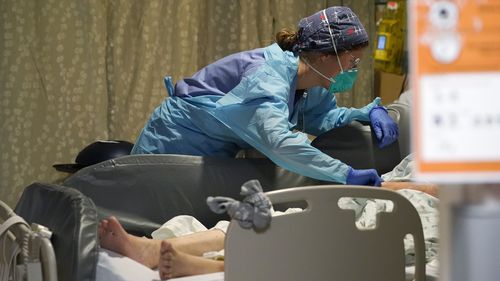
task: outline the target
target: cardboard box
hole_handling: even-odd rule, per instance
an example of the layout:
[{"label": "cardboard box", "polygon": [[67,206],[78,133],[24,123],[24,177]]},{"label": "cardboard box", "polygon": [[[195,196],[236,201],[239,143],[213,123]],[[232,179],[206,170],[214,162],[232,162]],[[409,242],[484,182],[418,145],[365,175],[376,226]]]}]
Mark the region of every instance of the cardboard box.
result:
[{"label": "cardboard box", "polygon": [[382,104],[385,105],[390,104],[398,98],[404,87],[405,79],[405,74],[402,75],[377,71],[375,73],[375,95],[382,98]]}]

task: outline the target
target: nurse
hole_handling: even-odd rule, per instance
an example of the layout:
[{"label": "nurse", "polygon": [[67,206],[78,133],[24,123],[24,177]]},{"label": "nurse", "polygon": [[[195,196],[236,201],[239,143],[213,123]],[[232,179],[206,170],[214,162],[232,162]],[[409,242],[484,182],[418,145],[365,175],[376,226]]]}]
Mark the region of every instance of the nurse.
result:
[{"label": "nurse", "polygon": [[343,126],[354,120],[369,121],[379,141],[379,146],[383,147],[395,141],[399,135],[397,126],[388,115],[386,109],[380,106],[380,98],[360,109],[337,107],[335,94],[350,90],[357,77],[357,66],[368,43],[367,33],[356,15],[348,7],[330,7],[303,19],[299,23],[297,32],[280,31],[276,36],[277,42],[267,47],[237,53],[221,59],[203,68],[192,76],[178,81],[174,88],[170,76],[164,79],[170,97],[155,109],[136,142],[131,154],[174,154],[234,157],[239,150],[253,147],[265,155],[279,166],[296,173],[316,179],[341,183],[380,186],[381,180],[375,169],[357,170],[325,154],[311,146],[307,134],[318,135],[334,128]]}]

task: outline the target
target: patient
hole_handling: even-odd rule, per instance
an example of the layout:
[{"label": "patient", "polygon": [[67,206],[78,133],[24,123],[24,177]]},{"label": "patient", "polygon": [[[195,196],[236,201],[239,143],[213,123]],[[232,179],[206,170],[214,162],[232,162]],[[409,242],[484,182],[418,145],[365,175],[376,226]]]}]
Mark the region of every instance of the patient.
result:
[{"label": "patient", "polygon": [[[183,236],[161,240],[156,240],[143,237],[138,237],[127,233],[118,220],[114,216],[102,221],[99,226],[100,245],[104,248],[128,257],[152,269],[158,269],[160,278],[164,280],[178,277],[218,272],[224,271],[224,261],[220,260],[215,260],[202,257],[204,253],[223,250],[224,246],[225,230],[213,228],[209,230],[198,232]],[[420,184],[409,182],[384,182],[382,188],[387,188],[392,190],[407,189],[417,190],[435,196],[437,195],[437,187],[429,184]]]},{"label": "patient", "polygon": [[101,247],[113,251],[130,258],[152,269],[158,269],[162,280],[185,276],[203,274],[224,271],[224,261],[202,258],[203,253],[222,250],[224,246],[224,241],[225,233],[218,229],[213,229],[175,238],[160,240],[149,239],[144,237],[138,237],[127,233],[118,220],[114,216],[101,221],[98,232],[100,240]]}]

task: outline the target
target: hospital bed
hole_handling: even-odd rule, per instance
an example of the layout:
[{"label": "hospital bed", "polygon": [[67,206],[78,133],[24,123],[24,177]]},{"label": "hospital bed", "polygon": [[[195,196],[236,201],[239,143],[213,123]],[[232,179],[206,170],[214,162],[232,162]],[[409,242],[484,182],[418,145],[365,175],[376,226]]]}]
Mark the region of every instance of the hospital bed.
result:
[{"label": "hospital bed", "polygon": [[[170,158],[180,158],[175,156],[159,156],[154,158],[170,159],[169,165],[162,167],[172,172],[163,173],[163,177],[182,178],[177,187],[174,180],[157,188],[145,185],[134,188],[130,185],[122,186],[108,185],[113,182],[106,176],[109,171],[100,176],[102,170],[95,166],[89,171],[83,171],[78,177],[92,181],[101,187],[101,193],[91,185],[74,187],[36,183],[26,188],[16,208],[16,212],[30,222],[37,222],[45,225],[53,231],[52,243],[56,251],[59,280],[95,280],[99,253],[97,230],[99,220],[110,215],[116,215],[129,231],[135,230],[136,235],[142,233],[149,235],[149,231],[177,214],[190,214],[199,217],[209,227],[211,221],[223,219],[209,212],[203,214],[205,193],[213,195],[224,195],[238,198],[239,186],[226,185],[222,183],[234,181],[226,178],[225,174],[243,167],[249,172],[249,162],[245,160],[224,161],[226,166],[217,165],[218,159],[210,159],[210,163],[217,167],[212,174],[181,173],[182,168],[174,166]],[[359,247],[352,247],[347,253],[354,253],[366,247],[368,239],[347,235],[348,229],[360,232],[353,228],[354,214],[348,210],[328,210],[328,206],[334,207],[337,199],[330,196],[313,194],[316,186],[302,188],[303,194],[293,195],[293,190],[287,190],[290,200],[285,202],[280,197],[280,186],[274,191],[268,185],[264,185],[274,203],[281,209],[288,207],[298,207],[305,208],[306,212],[300,214],[275,218],[269,231],[260,236],[252,232],[244,234],[240,239],[247,239],[248,235],[257,235],[256,239],[243,242],[235,238],[240,236],[233,226],[228,230],[227,251],[227,260],[239,260],[230,258],[240,251],[238,244],[242,242],[245,246],[245,256],[255,251],[254,255],[272,256],[258,246],[273,244],[277,247],[266,249],[288,257],[291,253],[300,253],[298,257],[304,263],[318,265],[310,255],[315,253],[304,251],[300,248],[316,249],[317,244],[304,243],[307,241],[322,241],[326,244],[335,241],[331,247],[338,244],[349,245],[343,238],[352,237]],[[374,249],[386,262],[384,271],[392,271],[404,260],[404,253],[399,253],[399,263],[391,263],[385,253],[389,253],[388,241],[392,241],[400,249],[402,244],[401,239],[404,235],[400,233],[399,239],[393,239],[396,234],[387,233],[382,227],[378,232],[366,232],[382,235],[384,243],[374,243],[385,247]],[[420,227],[420,222],[410,219],[410,215],[395,213],[395,217],[404,218],[402,222],[391,224],[383,215],[380,221],[393,226],[390,230],[406,230],[406,227]],[[270,166],[253,162],[255,174],[249,175],[269,184],[275,176]],[[340,194],[334,195],[370,197],[374,194],[363,194],[366,188],[355,187],[337,189]],[[204,160],[197,157],[186,160],[184,156],[177,160],[184,166],[202,168]],[[193,184],[192,179],[204,179],[208,177],[213,179],[211,183],[203,186],[207,191],[200,192],[200,186],[183,184],[185,180]],[[121,166],[118,162],[135,159],[143,163],[143,157],[130,157],[116,160],[114,168],[118,174]],[[289,245],[279,244],[271,241],[285,233]],[[313,222],[330,221],[332,224],[311,226],[303,223],[303,219]],[[283,174],[283,181],[294,180],[300,185],[296,175]],[[113,210],[114,205],[109,202],[126,202],[130,200],[129,205],[125,207],[116,203],[118,210]],[[147,171],[156,169],[152,166],[133,170]],[[147,221],[147,212],[153,212],[158,218],[152,217]],[[335,230],[342,230],[337,240],[331,228]],[[374,189],[385,197],[389,191]],[[344,217],[344,221],[337,218],[334,211],[341,212],[340,218]],[[98,201],[103,196],[112,196],[109,200]],[[298,226],[307,233],[299,235]],[[396,203],[396,211],[404,209]],[[260,271],[264,269],[263,265],[256,264]],[[315,202],[318,198],[331,200]],[[93,198],[103,206],[95,205]],[[258,239],[268,239],[267,244]],[[341,263],[346,266],[346,256]],[[262,177],[261,172],[272,178]],[[320,213],[331,218],[326,220]],[[142,218],[146,219],[145,223],[140,224]],[[318,251],[317,256],[325,261]],[[151,179],[149,184],[159,180]],[[365,257],[365,253],[360,253],[360,257]],[[336,251],[324,254],[340,253]],[[288,262],[282,260],[282,266]],[[248,261],[241,261],[248,266]],[[401,274],[402,266],[397,272]],[[359,265],[360,259],[354,264]],[[150,200],[158,197],[162,199]],[[202,206],[193,206],[198,203]]]},{"label": "hospital bed", "polygon": [[[264,232],[257,232],[241,229],[237,223],[231,223],[228,231],[226,243],[226,280],[323,280],[321,276],[342,276],[342,280],[405,280],[405,272],[403,239],[406,234],[411,234],[415,240],[416,263],[416,280],[424,280],[424,249],[422,231],[417,211],[403,197],[391,191],[359,187],[349,187],[328,185],[276,190],[268,193],[273,203],[279,206],[284,202],[294,206],[305,203],[305,211],[277,217],[273,217],[270,228]],[[57,258],[59,280],[94,280],[98,261],[99,249],[97,242],[97,226],[100,218],[99,211],[90,198],[73,188],[49,184],[33,184],[26,189],[16,210],[26,219],[44,223],[55,232],[52,240]],[[340,209],[336,203],[342,197],[373,197],[394,201],[394,213],[382,214],[378,217],[379,227],[373,230],[358,230],[354,225],[354,211]],[[172,198],[166,198],[166,204],[176,201]],[[371,275],[371,279],[364,279],[363,274]]]},{"label": "hospital bed", "polygon": [[[334,183],[320,181],[298,175],[279,168],[267,159],[237,159],[172,155],[135,155],[109,160],[83,169],[71,176],[61,184],[34,183],[26,188],[14,211],[30,223],[34,222],[47,226],[53,231],[52,244],[55,250],[59,280],[94,280],[99,250],[97,235],[98,221],[114,214],[129,232],[136,235],[147,236],[169,219],[177,215],[192,215],[209,227],[224,218],[211,212],[205,202],[207,196],[223,196],[239,198],[239,187],[249,179],[258,179],[266,191],[280,201],[282,188],[329,185]],[[405,156],[399,143],[383,149],[377,149],[368,127],[355,123],[352,128],[348,128],[345,134],[361,134],[363,142],[355,145],[344,140],[354,139],[341,133],[326,134],[317,138],[312,144],[356,168],[375,167],[381,172],[388,169],[382,159],[386,157],[396,164]],[[239,261],[231,256],[238,255],[238,237],[252,241],[269,238],[270,242],[282,233],[293,233],[290,229],[296,230],[296,225],[305,222],[299,218],[314,214],[329,214],[333,211],[326,208],[315,208],[316,201],[309,201],[307,193],[315,194],[320,191],[307,187],[300,190],[301,203],[293,202],[284,203],[282,207],[293,206],[310,210],[294,216],[276,218],[268,234],[254,237],[248,232],[243,233],[232,224],[228,233],[228,264],[226,274],[234,274],[232,262]],[[333,225],[324,226],[325,233],[354,226],[351,215],[341,212]],[[366,189],[354,188],[341,189],[333,188],[345,196],[353,195],[369,197],[374,194],[353,193],[348,190],[366,191]],[[418,222],[408,220],[408,224],[412,225],[416,243],[420,243],[418,236]],[[339,259],[334,251],[319,255],[319,262],[329,255],[334,261]],[[307,249],[300,248],[297,241],[290,239],[293,247],[304,251],[303,258],[314,259],[305,254]],[[291,255],[279,251],[284,264]],[[390,114],[398,121],[401,115],[396,109]],[[253,256],[258,256],[262,249],[255,244]],[[381,196],[391,196],[391,192],[379,190]],[[417,277],[422,278],[422,269],[417,267]],[[389,262],[384,265],[384,271],[392,269]],[[343,244],[342,240],[334,240],[334,245]],[[255,263],[258,268],[264,268],[266,264]],[[347,238],[344,232],[338,239]],[[317,206],[327,204],[320,200]],[[311,237],[313,241],[326,241]],[[364,153],[352,154],[361,149]],[[283,229],[277,226],[283,221]],[[288,190],[285,194],[296,194]],[[402,241],[386,239],[397,243]],[[393,216],[401,216],[396,211]],[[274,256],[266,251],[265,255]],[[381,242],[376,245],[388,245]],[[329,139],[331,146],[326,145]],[[381,221],[388,219],[383,216]],[[246,247],[245,253],[250,253]],[[401,273],[399,268],[396,275]],[[399,263],[392,266],[399,267]]]}]

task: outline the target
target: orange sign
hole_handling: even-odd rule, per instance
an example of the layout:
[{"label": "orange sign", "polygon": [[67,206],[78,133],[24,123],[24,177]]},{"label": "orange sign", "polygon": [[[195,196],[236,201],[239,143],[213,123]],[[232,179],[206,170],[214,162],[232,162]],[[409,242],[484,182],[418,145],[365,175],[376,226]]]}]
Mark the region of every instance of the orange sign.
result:
[{"label": "orange sign", "polygon": [[411,77],[413,92],[413,146],[415,153],[417,178],[425,180],[463,182],[500,182],[500,0],[414,0],[410,9],[410,41]]}]

